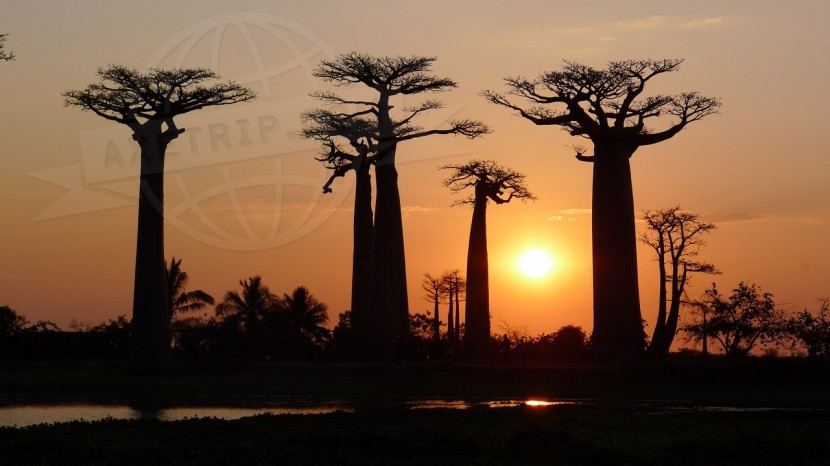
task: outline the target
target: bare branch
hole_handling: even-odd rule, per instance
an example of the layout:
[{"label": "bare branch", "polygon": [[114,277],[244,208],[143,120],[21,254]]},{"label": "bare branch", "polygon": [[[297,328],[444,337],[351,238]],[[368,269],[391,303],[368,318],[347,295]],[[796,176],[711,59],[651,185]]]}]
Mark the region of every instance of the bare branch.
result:
[{"label": "bare branch", "polygon": [[456,193],[471,187],[475,188],[474,194],[464,199],[455,201],[452,205],[473,204],[490,200],[498,204],[507,203],[515,198],[524,201],[537,199],[527,188],[525,181],[525,175],[500,165],[496,161],[486,160],[473,160],[463,165],[453,164],[441,166],[441,170],[453,170],[449,177],[445,179],[443,183],[451,192]]},{"label": "bare branch", "polygon": [[15,59],[15,56],[13,52],[6,52],[5,47],[5,41],[9,34],[0,34],[0,60],[5,61],[10,61]]}]

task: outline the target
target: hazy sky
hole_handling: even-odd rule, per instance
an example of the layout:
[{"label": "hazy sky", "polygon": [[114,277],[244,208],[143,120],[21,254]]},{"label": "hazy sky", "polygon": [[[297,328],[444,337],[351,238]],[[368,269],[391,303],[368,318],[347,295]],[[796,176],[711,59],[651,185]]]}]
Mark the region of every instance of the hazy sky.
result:
[{"label": "hazy sky", "polygon": [[[321,57],[356,50],[378,55],[437,55],[436,72],[459,81],[459,89],[439,96],[448,107],[423,123],[436,126],[452,115],[485,120],[495,133],[475,141],[446,137],[400,146],[399,160],[411,312],[429,310],[418,285],[423,274],[464,267],[471,211],[449,206],[454,198],[442,185],[438,165],[489,157],[526,174],[537,203],[493,206],[488,216],[494,332],[507,325],[537,333],[571,323],[591,328],[590,212],[591,166],[575,160],[569,145],[582,142],[552,127],[536,127],[477,96],[482,89],[503,90],[502,76],[531,76],[560,67],[564,58],[600,67],[611,59],[684,57],[683,69],[653,82],[652,92],[697,91],[723,99],[722,113],[693,124],[669,142],[639,150],[632,160],[636,209],[653,209],[680,205],[719,225],[701,256],[724,270],[716,279],[723,291],[746,279],[758,283],[786,307],[815,307],[816,299],[830,295],[830,162],[824,112],[830,107],[829,3],[824,0],[782,1],[517,1],[321,2],[90,1],[58,2],[12,0],[4,3],[0,33],[10,33],[7,46],[18,59],[0,63],[0,200],[0,218],[4,218],[0,248],[0,300],[33,320],[50,319],[65,327],[71,318],[92,323],[131,312],[135,233],[135,176],[129,132],[87,113],[63,107],[61,92],[92,83],[98,66],[115,63],[143,69],[152,66],[205,66],[255,87],[261,98],[251,104],[179,119],[188,132],[173,145],[167,182],[167,256],[182,257],[192,285],[219,298],[242,278],[258,274],[273,291],[288,292],[301,283],[330,307],[332,319],[349,306],[352,186],[349,178],[337,180],[334,193],[321,197],[319,188],[327,175],[313,159],[315,145],[295,138],[299,112],[314,105],[307,92],[326,87],[308,74]],[[549,250],[557,264],[549,277],[534,281],[520,276],[515,261],[529,246]],[[651,322],[656,311],[656,266],[648,249],[639,248],[642,313]],[[698,277],[689,293],[699,296],[711,277]]]}]

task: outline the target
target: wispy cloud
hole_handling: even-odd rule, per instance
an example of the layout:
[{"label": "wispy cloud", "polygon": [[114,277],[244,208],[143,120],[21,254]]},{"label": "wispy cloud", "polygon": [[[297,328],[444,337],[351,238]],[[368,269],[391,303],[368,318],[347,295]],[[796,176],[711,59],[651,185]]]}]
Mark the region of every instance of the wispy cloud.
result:
[{"label": "wispy cloud", "polygon": [[665,26],[670,20],[662,16],[652,16],[630,21],[619,21],[612,23],[615,28],[625,29],[648,30],[659,28]]},{"label": "wispy cloud", "polygon": [[422,213],[433,212],[437,210],[437,209],[429,207],[421,206],[402,206],[401,210],[403,214],[411,214]]},{"label": "wispy cloud", "polygon": [[706,220],[718,224],[729,223],[746,222],[768,220],[774,220],[775,216],[767,214],[761,214],[745,212],[722,212],[720,213],[711,213],[701,216]]},{"label": "wispy cloud", "polygon": [[548,216],[546,220],[553,221],[572,221],[576,220],[576,217],[590,214],[593,211],[589,208],[571,208],[558,211],[555,215]]},{"label": "wispy cloud", "polygon": [[728,212],[724,213],[710,213],[702,216],[705,220],[718,224],[724,224],[744,222],[778,221],[783,222],[794,222],[811,225],[821,225],[830,223],[830,218],[825,216],[805,215],[789,215],[741,212]]},{"label": "wispy cloud", "polygon": [[559,213],[566,215],[586,215],[591,213],[593,209],[589,208],[569,208],[571,209],[567,209],[559,211]]},{"label": "wispy cloud", "polygon": [[708,18],[691,20],[681,24],[681,27],[689,29],[694,28],[703,28],[708,27],[719,26],[724,23],[724,19],[721,17],[710,17]]}]

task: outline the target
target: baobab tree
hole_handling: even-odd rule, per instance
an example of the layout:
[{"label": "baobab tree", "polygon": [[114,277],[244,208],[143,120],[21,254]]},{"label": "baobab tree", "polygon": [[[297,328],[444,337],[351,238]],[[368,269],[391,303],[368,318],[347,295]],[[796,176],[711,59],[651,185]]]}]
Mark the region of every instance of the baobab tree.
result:
[{"label": "baobab tree", "polygon": [[[577,160],[593,164],[592,225],[594,315],[593,346],[598,361],[617,362],[639,358],[644,348],[644,336],[640,309],[637,270],[635,217],[629,160],[638,148],[663,142],[675,136],[689,124],[717,112],[720,106],[719,99],[704,96],[697,92],[686,92],[675,95],[643,96],[647,83],[657,76],[679,70],[682,60],[675,59],[611,61],[605,70],[567,61],[560,71],[545,72],[533,80],[520,77],[506,77],[507,94],[484,90],[483,96],[493,103],[514,110],[522,117],[537,125],[559,126],[573,135],[589,139],[593,146],[593,154],[587,156],[585,147],[574,146]],[[664,128],[657,130],[645,125],[662,116],[671,117],[672,121]],[[532,106],[523,107],[511,102],[509,95],[527,100]]]},{"label": "baobab tree", "polygon": [[381,355],[391,353],[397,338],[408,339],[409,320],[402,220],[396,161],[397,144],[405,141],[440,134],[453,134],[474,138],[490,132],[484,123],[467,119],[450,121],[443,128],[425,129],[415,123],[416,118],[425,113],[443,107],[439,101],[432,99],[394,109],[394,99],[450,90],[458,85],[454,80],[433,75],[431,71],[436,58],[419,56],[377,57],[356,52],[350,52],[322,62],[314,71],[314,76],[341,86],[354,84],[364,86],[371,97],[363,99],[349,99],[333,92],[319,92],[312,95],[325,102],[352,107],[354,111],[340,114],[341,118],[364,121],[360,127],[369,133],[362,134],[370,154],[375,156],[376,199],[374,212],[370,302],[368,316],[373,330],[372,341]]},{"label": "baobab tree", "polygon": [[443,289],[447,295],[448,307],[448,327],[447,338],[449,347],[455,352],[459,349],[460,339],[460,328],[461,324],[460,313],[460,297],[461,293],[466,293],[467,282],[462,276],[460,270],[455,269],[450,271],[445,272],[442,277]]},{"label": "baobab tree", "polygon": [[[701,246],[706,244],[701,237],[717,228],[713,223],[702,221],[697,214],[682,211],[679,206],[666,209],[652,210],[643,210],[643,218],[648,228],[639,239],[655,251],[660,281],[657,318],[648,351],[654,356],[663,357],[667,355],[677,331],[681,306],[690,277],[693,273],[716,274],[720,273],[713,264],[696,260]],[[667,290],[667,285],[670,289],[670,296]]]},{"label": "baobab tree", "polygon": [[468,205],[473,207],[473,212],[469,238],[467,261],[466,306],[465,320],[466,326],[464,340],[465,356],[475,359],[487,357],[490,344],[489,290],[489,273],[486,226],[486,211],[488,203],[504,204],[516,199],[523,201],[536,199],[526,187],[525,175],[489,160],[474,160],[465,164],[442,165],[441,169],[452,170],[451,175],[444,180],[444,185],[456,193],[472,188],[472,192],[468,197],[455,201],[452,205]]},{"label": "baobab tree", "polygon": [[[350,171],[355,172],[355,190],[353,224],[353,233],[351,307],[351,321],[358,345],[370,338],[368,312],[371,287],[371,279],[373,232],[373,218],[370,168],[379,154],[369,152],[372,142],[370,136],[376,133],[374,122],[351,117],[347,114],[337,113],[324,109],[316,109],[302,114],[304,125],[301,133],[302,137],[319,141],[323,147],[322,157],[316,158],[333,172],[323,187],[324,194],[333,191],[332,185],[336,178],[345,176]],[[352,147],[351,152],[340,144],[338,140],[344,140]]]},{"label": "baobab tree", "polygon": [[442,295],[443,295],[445,286],[443,277],[435,277],[428,273],[425,273],[421,283],[421,286],[425,293],[423,298],[432,304],[433,304],[433,316],[434,316],[432,337],[434,344],[440,342],[440,320],[439,307]]},{"label": "baobab tree", "polygon": [[5,41],[9,34],[0,34],[0,60],[5,61],[9,61],[14,60],[15,56],[13,52],[7,52],[5,49]]},{"label": "baobab tree", "polygon": [[104,118],[127,126],[133,133],[133,138],[140,146],[140,175],[134,296],[133,301],[133,332],[132,353],[134,368],[140,370],[151,370],[165,360],[169,350],[170,329],[164,245],[163,204],[164,195],[163,186],[165,156],[168,144],[186,130],[176,127],[174,120],[176,116],[208,107],[226,105],[250,100],[255,97],[252,91],[233,82],[216,82],[217,74],[205,69],[181,69],[169,70],[153,69],[148,72],[142,72],[122,66],[112,65],[98,70],[100,82],[92,84],[81,90],[71,90],[64,93],[66,106],[75,106]]}]

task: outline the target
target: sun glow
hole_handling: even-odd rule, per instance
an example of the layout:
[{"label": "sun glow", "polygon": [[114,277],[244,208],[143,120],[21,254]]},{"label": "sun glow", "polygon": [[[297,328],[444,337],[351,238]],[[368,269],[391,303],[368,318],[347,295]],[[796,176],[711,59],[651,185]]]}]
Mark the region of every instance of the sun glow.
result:
[{"label": "sun glow", "polygon": [[546,276],[551,270],[553,266],[553,261],[550,255],[545,251],[538,249],[530,249],[521,256],[518,263],[520,270],[527,276],[533,278],[540,278]]}]

